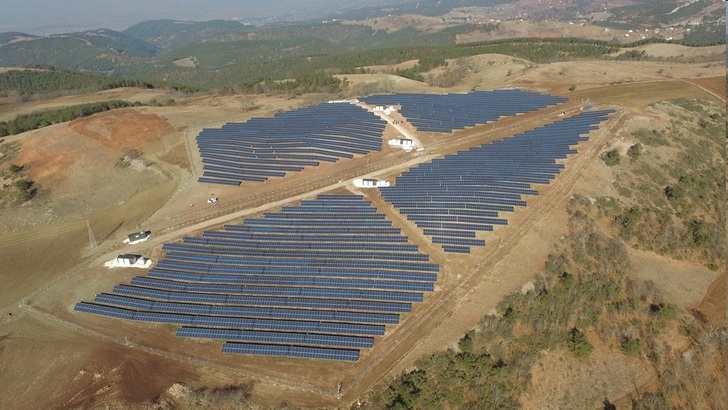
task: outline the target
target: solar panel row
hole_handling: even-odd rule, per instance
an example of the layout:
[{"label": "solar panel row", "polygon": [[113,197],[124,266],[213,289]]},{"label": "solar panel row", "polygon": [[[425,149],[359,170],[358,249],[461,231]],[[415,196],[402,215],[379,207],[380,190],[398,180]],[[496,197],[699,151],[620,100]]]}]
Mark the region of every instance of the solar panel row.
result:
[{"label": "solar panel row", "polygon": [[566,98],[547,95],[514,89],[487,91],[477,91],[461,94],[426,94],[406,93],[386,95],[374,95],[361,99],[368,104],[375,105],[399,105],[401,114],[420,131],[431,132],[449,133],[454,130],[498,120],[502,116],[514,115],[528,112],[565,102]]},{"label": "solar panel row", "polygon": [[228,305],[270,306],[283,307],[318,308],[324,309],[375,312],[407,313],[411,311],[411,303],[384,302],[378,301],[365,301],[342,299],[325,299],[290,297],[253,296],[169,291],[121,284],[114,287],[114,293],[119,294],[143,297],[147,299],[158,300],[188,302]]},{"label": "solar panel row", "polygon": [[223,353],[237,353],[253,355],[294,357],[298,358],[319,359],[350,361],[357,361],[359,357],[359,350],[333,349],[298,346],[271,345],[267,344],[240,343],[226,342],[223,346]]},{"label": "solar panel row", "polygon": [[245,329],[324,333],[367,336],[380,336],[384,334],[384,325],[321,322],[239,317],[210,316],[195,314],[164,313],[160,312],[139,311],[86,302],[78,302],[73,310],[100,315],[137,321],[206,327],[215,327]]},{"label": "solar panel row", "polygon": [[254,118],[244,123],[228,123],[217,129],[205,129],[196,137],[203,164],[203,173],[198,182],[238,185],[244,181],[264,181],[270,177],[282,177],[288,172],[297,172],[308,166],[318,166],[319,162],[336,162],[342,159],[381,150],[381,139],[386,122],[370,112],[353,104],[321,104],[296,110],[279,113],[271,118]]},{"label": "solar panel row", "polygon": [[182,337],[198,338],[219,339],[234,341],[257,342],[287,344],[312,345],[336,347],[363,348],[369,348],[373,347],[373,337],[343,336],[335,336],[323,334],[279,332],[267,331],[259,331],[228,329],[181,327],[177,332],[177,336]]},{"label": "solar panel row", "polygon": [[572,148],[585,139],[584,135],[597,127],[613,110],[584,111],[578,115],[497,141],[479,146],[418,165],[397,178],[394,186],[379,188],[382,196],[419,227],[447,252],[468,253],[471,246],[484,246],[486,241],[476,238],[477,231],[492,231],[494,225],[506,225],[506,219],[497,218],[498,212],[511,212],[517,207],[526,205],[523,195],[535,195],[538,191],[532,188],[532,184],[549,184],[563,168],[564,164],[556,162],[575,152]]}]

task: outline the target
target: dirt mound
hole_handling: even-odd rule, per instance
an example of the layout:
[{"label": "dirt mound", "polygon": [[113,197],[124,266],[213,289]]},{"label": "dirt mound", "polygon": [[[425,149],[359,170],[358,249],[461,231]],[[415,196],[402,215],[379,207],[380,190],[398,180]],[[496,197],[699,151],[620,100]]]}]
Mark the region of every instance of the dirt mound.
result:
[{"label": "dirt mound", "polygon": [[141,113],[133,109],[116,110],[85,118],[75,120],[70,123],[69,127],[80,134],[98,141],[111,148],[119,149],[128,148],[139,148],[148,143],[156,140],[168,133],[173,132],[174,128],[163,118],[157,114]]}]

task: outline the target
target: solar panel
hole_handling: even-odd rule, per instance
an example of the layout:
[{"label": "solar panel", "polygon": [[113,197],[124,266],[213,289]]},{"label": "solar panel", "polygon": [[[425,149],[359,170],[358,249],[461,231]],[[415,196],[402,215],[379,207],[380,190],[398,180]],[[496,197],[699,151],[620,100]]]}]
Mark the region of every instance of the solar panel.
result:
[{"label": "solar panel", "polygon": [[226,342],[221,350],[225,353],[232,353],[269,356],[278,356],[298,358],[315,359],[350,361],[357,361],[359,358],[359,350],[333,349],[297,346],[273,345],[263,344]]},{"label": "solar panel", "polygon": [[177,332],[177,336],[182,337],[196,338],[219,339],[231,341],[258,342],[284,344],[313,345],[332,347],[363,348],[369,348],[373,347],[373,337],[368,337],[346,336],[306,333],[299,333],[268,331],[260,331],[212,328],[180,327]]}]

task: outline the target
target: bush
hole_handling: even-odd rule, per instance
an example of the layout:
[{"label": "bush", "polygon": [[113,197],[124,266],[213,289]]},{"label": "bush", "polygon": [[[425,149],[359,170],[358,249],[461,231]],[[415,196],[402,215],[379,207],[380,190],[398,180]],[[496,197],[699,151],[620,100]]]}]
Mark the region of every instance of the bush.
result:
[{"label": "bush", "polygon": [[638,143],[633,145],[628,148],[627,155],[633,158],[637,158],[638,157],[644,152],[644,149],[641,143]]},{"label": "bush", "polygon": [[624,353],[630,356],[638,356],[640,353],[640,343],[639,339],[634,338],[630,336],[624,336],[620,342],[620,346]]},{"label": "bush", "polygon": [[34,181],[25,179],[21,179],[16,181],[15,180],[15,185],[20,192],[20,196],[22,200],[27,201],[33,198],[36,193],[36,189],[34,186]]},{"label": "bush", "polygon": [[620,160],[620,155],[618,150],[617,149],[613,149],[602,155],[603,162],[604,161],[607,166],[614,166],[619,164]]},{"label": "bush", "polygon": [[592,345],[584,334],[578,329],[574,326],[569,332],[567,340],[567,344],[570,351],[577,357],[582,358],[588,358],[593,349]]}]

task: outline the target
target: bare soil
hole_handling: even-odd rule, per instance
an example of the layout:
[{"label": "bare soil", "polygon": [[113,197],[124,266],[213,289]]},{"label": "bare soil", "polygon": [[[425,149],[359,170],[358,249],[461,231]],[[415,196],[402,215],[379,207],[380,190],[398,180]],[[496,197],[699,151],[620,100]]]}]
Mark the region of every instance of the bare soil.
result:
[{"label": "bare soil", "polygon": [[704,298],[712,287],[717,291],[716,281],[723,273],[711,271],[704,266],[690,262],[676,260],[649,252],[630,249],[630,260],[635,268],[631,271],[638,279],[655,282],[663,293],[667,301],[686,309],[698,308]]},{"label": "bare soil", "polygon": [[598,342],[595,337],[590,337],[595,342],[594,350],[588,359],[577,358],[567,350],[547,351],[533,367],[532,384],[522,401],[523,409],[603,408],[604,400],[620,396],[624,391],[633,391],[637,386],[641,386],[653,376],[654,372],[647,363],[637,358],[627,356],[613,346]]}]

